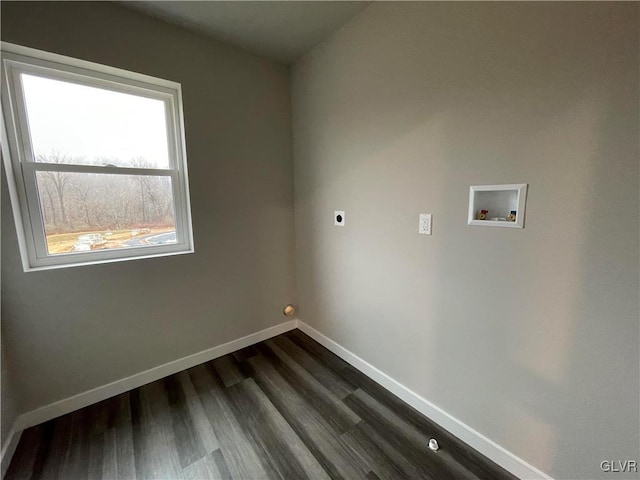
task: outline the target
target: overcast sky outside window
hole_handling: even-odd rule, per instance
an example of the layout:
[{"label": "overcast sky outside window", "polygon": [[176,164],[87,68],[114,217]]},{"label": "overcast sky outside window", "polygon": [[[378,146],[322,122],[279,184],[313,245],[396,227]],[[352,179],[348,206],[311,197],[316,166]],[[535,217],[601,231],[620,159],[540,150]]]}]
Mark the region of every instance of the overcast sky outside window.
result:
[{"label": "overcast sky outside window", "polygon": [[55,153],[79,160],[84,157],[86,163],[94,164],[97,159],[109,159],[118,166],[139,166],[131,163],[132,159],[143,158],[153,168],[169,168],[164,101],[25,74],[21,74],[22,84],[26,101],[28,120],[35,157]]}]

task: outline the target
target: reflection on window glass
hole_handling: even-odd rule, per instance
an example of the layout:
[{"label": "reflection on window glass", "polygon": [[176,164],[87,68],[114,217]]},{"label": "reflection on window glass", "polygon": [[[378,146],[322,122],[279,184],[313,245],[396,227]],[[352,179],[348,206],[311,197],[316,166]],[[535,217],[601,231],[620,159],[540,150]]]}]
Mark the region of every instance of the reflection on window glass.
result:
[{"label": "reflection on window glass", "polygon": [[35,162],[42,162],[152,168],[169,168],[165,108],[164,101],[41,77],[22,73],[20,77],[25,96],[28,121]]},{"label": "reflection on window glass", "polygon": [[37,171],[37,186],[41,209],[43,215],[48,254],[57,254],[112,249],[133,248],[176,243],[176,229],[171,180],[169,176],[95,174]]}]

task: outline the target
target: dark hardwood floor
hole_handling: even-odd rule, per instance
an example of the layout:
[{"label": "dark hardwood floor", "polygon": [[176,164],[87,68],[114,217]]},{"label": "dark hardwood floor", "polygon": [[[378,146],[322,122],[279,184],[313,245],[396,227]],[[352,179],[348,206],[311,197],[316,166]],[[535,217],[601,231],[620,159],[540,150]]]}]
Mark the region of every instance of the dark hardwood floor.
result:
[{"label": "dark hardwood floor", "polygon": [[[285,334],[29,429],[24,432],[5,478],[10,479],[223,479],[404,479],[511,479],[515,478],[445,431],[301,332],[295,330]],[[436,454],[426,446],[431,437],[437,438],[441,448]]]}]

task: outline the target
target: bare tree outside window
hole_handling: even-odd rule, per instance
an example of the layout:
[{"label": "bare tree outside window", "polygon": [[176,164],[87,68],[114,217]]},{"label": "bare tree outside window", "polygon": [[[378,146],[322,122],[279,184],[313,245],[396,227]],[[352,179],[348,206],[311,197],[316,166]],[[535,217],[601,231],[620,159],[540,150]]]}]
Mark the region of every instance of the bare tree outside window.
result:
[{"label": "bare tree outside window", "polygon": [[[36,162],[43,164],[83,165],[153,169],[168,165],[163,104],[158,101],[27,75],[23,76]],[[93,174],[58,171],[39,171],[37,175],[37,184],[44,221],[48,254],[56,254],[119,248],[138,247],[175,242],[175,225],[171,178],[166,176]],[[155,161],[149,160],[140,153],[155,157]],[[83,118],[84,122],[78,125],[77,118]]]},{"label": "bare tree outside window", "polygon": [[22,47],[3,44],[2,72],[7,81],[8,102],[2,105],[12,114],[7,118],[10,158],[4,154],[8,180],[14,187],[11,202],[21,210],[16,222],[19,226],[18,239],[25,270],[61,267],[194,252],[189,207],[186,154],[182,117],[181,88],[178,83]]},{"label": "bare tree outside window", "polygon": [[[37,183],[44,220],[48,252],[54,254],[103,249],[137,247],[175,242],[175,223],[171,179],[167,176],[135,175],[119,175],[37,171]],[[92,234],[95,241],[89,243],[86,236]]]}]

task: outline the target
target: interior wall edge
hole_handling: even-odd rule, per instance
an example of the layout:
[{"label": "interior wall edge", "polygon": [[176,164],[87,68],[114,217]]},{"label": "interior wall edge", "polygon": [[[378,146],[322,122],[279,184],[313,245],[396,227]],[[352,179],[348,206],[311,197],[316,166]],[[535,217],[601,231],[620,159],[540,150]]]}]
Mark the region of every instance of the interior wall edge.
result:
[{"label": "interior wall edge", "polygon": [[297,318],[297,328],[392,393],[467,444],[520,479],[534,479],[553,480],[551,476],[546,474],[456,418],[441,408],[411,390],[393,378],[333,340],[301,320]]},{"label": "interior wall edge", "polygon": [[0,478],[4,478],[5,475],[18,444],[21,436],[22,431],[17,429],[17,419],[13,425],[8,435],[6,440],[2,446],[0,457]]}]

